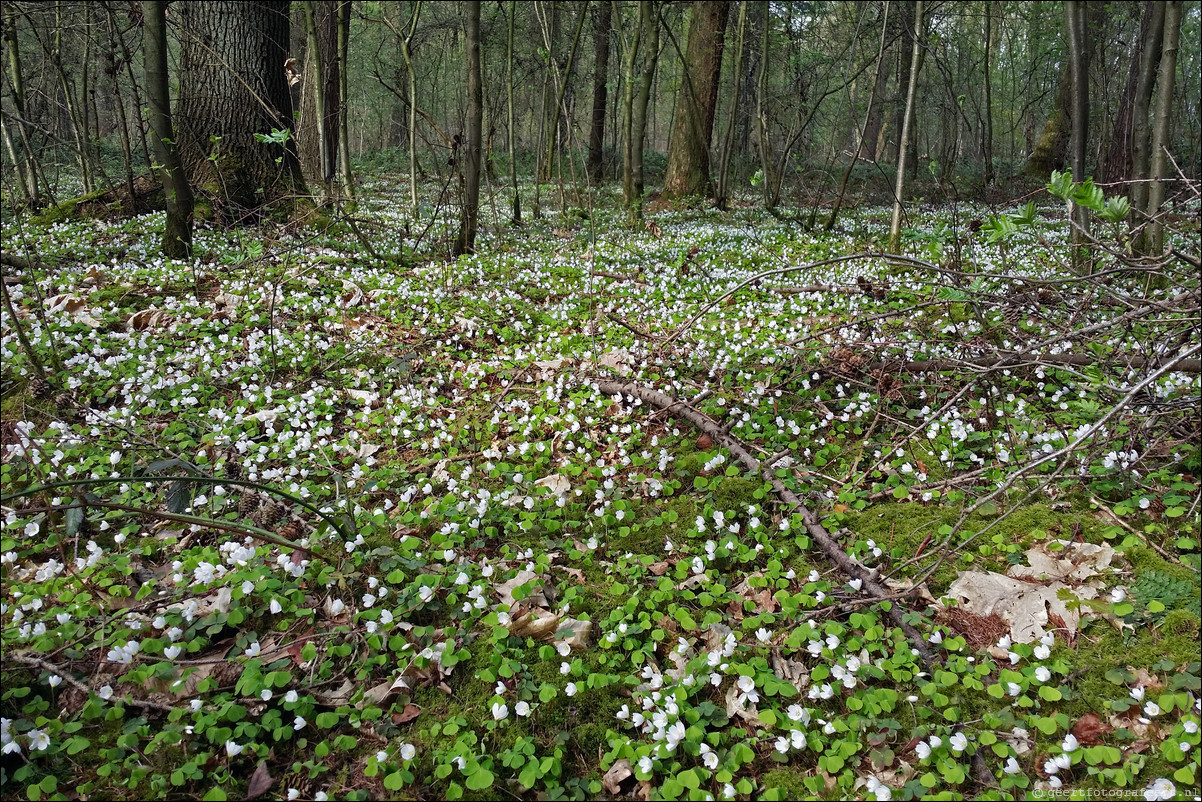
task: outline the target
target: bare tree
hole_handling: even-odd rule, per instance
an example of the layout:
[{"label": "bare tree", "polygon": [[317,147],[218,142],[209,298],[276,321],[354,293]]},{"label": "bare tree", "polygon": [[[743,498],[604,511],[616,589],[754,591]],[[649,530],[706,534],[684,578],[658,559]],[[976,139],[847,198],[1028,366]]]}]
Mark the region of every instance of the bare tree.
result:
[{"label": "bare tree", "polygon": [[915,8],[913,46],[910,64],[910,71],[905,109],[899,142],[898,161],[889,244],[889,251],[895,253],[899,250],[901,231],[902,201],[905,185],[905,171],[909,148],[909,138],[914,109],[919,70],[924,20],[923,16],[924,8],[923,0],[917,0]]},{"label": "bare tree", "polygon": [[474,252],[478,215],[481,159],[483,106],[480,45],[480,20],[481,4],[479,0],[468,0],[466,4],[465,41],[467,60],[467,90],[468,94],[467,135],[461,167],[464,183],[464,193],[459,234],[455,248],[455,256]]}]

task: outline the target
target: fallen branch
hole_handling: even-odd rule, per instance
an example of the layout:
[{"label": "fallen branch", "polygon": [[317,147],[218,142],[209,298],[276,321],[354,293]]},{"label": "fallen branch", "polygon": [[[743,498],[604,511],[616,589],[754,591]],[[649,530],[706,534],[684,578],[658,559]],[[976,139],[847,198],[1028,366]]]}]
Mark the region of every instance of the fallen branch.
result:
[{"label": "fallen branch", "polygon": [[[72,676],[69,671],[46,660],[23,653],[6,654],[5,659],[10,659],[29,667],[39,668],[61,677],[68,684],[89,696],[93,693],[92,689],[82,682]],[[161,703],[134,699],[126,696],[120,702],[129,706],[169,713],[173,712],[174,707]]]},{"label": "fallen branch", "polygon": [[1149,367],[1156,369],[1173,362],[1175,371],[1197,373],[1202,372],[1202,359],[1188,359],[1176,360],[1171,357],[1148,358],[1134,355],[1118,355],[1106,360],[1100,360],[1095,356],[1084,354],[1043,354],[1014,352],[1000,354],[995,356],[966,359],[949,358],[903,362],[882,361],[869,363],[864,366],[865,371],[878,369],[895,372],[919,373],[976,368],[990,370],[1001,367],[1012,368],[1027,365],[1061,365],[1077,367],[1085,367],[1097,364],[1135,369]]}]

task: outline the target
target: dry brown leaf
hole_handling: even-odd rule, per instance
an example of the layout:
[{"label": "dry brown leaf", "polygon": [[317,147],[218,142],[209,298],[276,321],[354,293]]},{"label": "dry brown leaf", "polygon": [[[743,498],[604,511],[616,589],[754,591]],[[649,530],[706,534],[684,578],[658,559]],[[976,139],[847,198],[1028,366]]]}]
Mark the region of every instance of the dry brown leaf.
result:
[{"label": "dry brown leaf", "polygon": [[804,692],[810,684],[809,672],[805,665],[801,662],[789,659],[783,656],[779,647],[773,647],[771,654],[771,666],[777,677],[791,684],[800,692]]},{"label": "dry brown leaf", "polygon": [[170,323],[172,318],[166,311],[157,309],[145,309],[131,315],[126,322],[128,329],[135,331],[144,331],[148,329],[164,327]]},{"label": "dry brown leaf", "polygon": [[402,711],[393,714],[391,718],[394,725],[399,725],[407,723],[414,720],[420,716],[421,708],[414,704],[406,704]]},{"label": "dry brown leaf", "polygon": [[1061,540],[1056,540],[1063,550],[1053,551],[1048,550],[1049,543],[1041,544],[1028,550],[1025,554],[1028,565],[1013,565],[1006,571],[1007,575],[1014,578],[1032,580],[1084,581],[1105,571],[1110,565],[1115,553],[1113,548],[1105,544],[1099,545]]},{"label": "dry brown leaf", "polygon": [[1074,636],[1082,617],[1079,609],[1070,610],[1065,602],[1059,598],[1059,591],[1067,589],[1079,599],[1097,598],[1102,585],[1096,582],[1070,589],[1060,581],[1046,586],[1023,581],[993,572],[962,572],[949,588],[946,595],[973,614],[985,617],[995,613],[1010,623],[1012,640],[1021,643],[1032,643],[1042,637],[1049,622],[1049,610],[1064,621],[1069,636]]},{"label": "dry brown leaf", "polygon": [[267,768],[267,760],[261,760],[256,768],[249,781],[245,798],[249,800],[254,799],[264,794],[271,789],[274,781]]},{"label": "dry brown leaf", "polygon": [[1073,726],[1071,731],[1081,744],[1087,746],[1096,745],[1102,741],[1103,737],[1113,731],[1096,713],[1091,712],[1083,715]]},{"label": "dry brown leaf", "polygon": [[616,761],[611,767],[603,776],[602,780],[604,790],[611,795],[617,796],[622,793],[622,783],[633,776],[633,772],[629,760],[623,758]]},{"label": "dry brown leaf", "polygon": [[554,642],[564,641],[574,650],[587,647],[592,628],[591,620],[564,619],[554,634]]},{"label": "dry brown leaf", "polygon": [[72,293],[66,293],[49,297],[45,301],[47,314],[56,314],[60,313],[73,314],[86,308],[87,304],[86,300]]}]

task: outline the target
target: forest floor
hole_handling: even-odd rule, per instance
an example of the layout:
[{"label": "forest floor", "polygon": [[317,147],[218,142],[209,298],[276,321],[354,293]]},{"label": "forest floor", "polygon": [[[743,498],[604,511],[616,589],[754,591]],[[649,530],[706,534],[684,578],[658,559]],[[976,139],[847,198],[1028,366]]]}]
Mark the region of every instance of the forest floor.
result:
[{"label": "forest floor", "polygon": [[[829,234],[809,234],[743,200],[730,212],[652,204],[644,227],[627,228],[612,196],[513,228],[492,223],[507,201],[486,202],[477,256],[400,266],[382,259],[443,249],[453,235],[453,209],[431,227],[409,221],[404,184],[380,176],[359,188],[358,234],[338,224],[325,234],[274,227],[196,231],[196,263],[165,263],[157,254],[161,214],[116,221],[4,222],[4,248],[42,265],[4,277],[17,317],[3,313],[2,796],[35,799],[399,799],[1020,798],[1070,791],[1162,800],[1199,793],[1199,392],[1196,271],[1170,261],[1167,285],[1102,259],[1090,280],[1067,271],[1063,204],[1045,195],[1038,213],[930,206],[910,210],[903,262],[881,257],[889,210],[851,210]],[[1198,254],[1197,208],[1184,210],[1176,247]],[[41,382],[17,336],[18,323],[51,375]]]}]

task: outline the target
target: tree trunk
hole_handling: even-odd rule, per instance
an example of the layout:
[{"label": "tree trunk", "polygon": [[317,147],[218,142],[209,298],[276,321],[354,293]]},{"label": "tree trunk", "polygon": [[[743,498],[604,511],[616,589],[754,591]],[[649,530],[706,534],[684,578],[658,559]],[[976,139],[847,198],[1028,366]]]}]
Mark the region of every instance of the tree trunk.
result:
[{"label": "tree trunk", "polygon": [[1028,159],[1025,172],[1031,178],[1046,181],[1052,172],[1065,166],[1071,132],[1071,124],[1068,110],[1070,106],[1072,89],[1071,66],[1066,59],[1052,111]]},{"label": "tree trunk", "polygon": [[594,184],[600,183],[603,176],[603,150],[607,97],[607,87],[612,5],[608,0],[601,0],[598,7],[594,37],[595,44],[591,124],[588,148],[588,159],[587,168],[590,181]]},{"label": "tree trunk", "polygon": [[13,102],[19,118],[15,123],[24,158],[16,163],[31,204],[35,208],[39,207],[41,202],[36,159],[26,126],[28,115],[25,99],[25,89],[18,46],[18,40],[14,19],[5,19],[2,24],[3,30],[3,37],[8,55],[9,76],[12,87]]},{"label": "tree trunk", "polygon": [[641,221],[642,217],[642,201],[644,190],[644,143],[647,124],[647,111],[658,62],[660,25],[658,3],[652,2],[639,2],[640,23],[645,51],[637,96],[634,100],[632,129],[630,137],[632,144],[632,199],[628,202],[631,222]]},{"label": "tree trunk", "polygon": [[917,0],[915,8],[913,42],[906,102],[899,142],[899,153],[889,245],[889,252],[897,253],[900,246],[902,203],[904,191],[905,173],[911,124],[913,115],[920,61],[920,49],[923,38],[923,0]]},{"label": "tree trunk", "polygon": [[1140,252],[1155,256],[1161,255],[1164,250],[1164,228],[1157,216],[1165,195],[1165,185],[1163,180],[1168,172],[1168,153],[1176,64],[1182,18],[1182,0],[1170,0],[1165,3],[1163,33],[1163,42],[1158,80],[1156,110],[1152,136],[1151,168],[1147,210],[1148,223],[1139,248]]},{"label": "tree trunk", "polygon": [[[1064,6],[1068,44],[1068,53],[1071,81],[1070,121],[1071,127],[1069,154],[1071,171],[1075,181],[1084,181],[1086,177],[1086,163],[1089,123],[1089,50],[1085,3],[1080,0],[1065,0]],[[1089,237],[1089,208],[1069,201],[1069,213],[1074,225],[1071,234],[1073,268],[1079,272],[1089,272],[1088,253],[1085,245]]]},{"label": "tree trunk", "polygon": [[984,163],[984,183],[986,187],[993,186],[995,179],[993,161],[993,149],[992,72],[992,54],[994,34],[992,3],[985,3],[984,7],[985,17],[985,48],[983,68],[984,95],[982,117],[983,124],[982,139],[982,155]]},{"label": "tree trunk", "polygon": [[337,24],[337,57],[339,92],[338,115],[338,127],[340,132],[338,150],[338,174],[342,192],[344,196],[351,199],[355,198],[355,184],[352,172],[350,150],[348,76],[348,64],[350,21],[352,8],[350,0],[340,0],[338,5]]},{"label": "tree trunk", "polygon": [[739,83],[745,47],[744,42],[748,0],[744,0],[740,3],[737,27],[737,39],[735,63],[732,72],[730,99],[730,115],[720,156],[719,171],[716,196],[716,204],[722,211],[728,208],[730,162],[733,154],[734,136],[738,121]]},{"label": "tree trunk", "polygon": [[664,195],[670,198],[710,193],[709,147],[713,126],[724,45],[724,35],[729,13],[729,0],[696,0],[693,4],[681,85],[678,89],[673,130],[664,185]]},{"label": "tree trunk", "polygon": [[338,109],[340,104],[339,61],[337,57],[337,12],[338,0],[304,0],[304,25],[307,43],[302,86],[301,115],[296,134],[299,158],[303,174],[321,183],[323,196],[327,199],[332,195],[332,185],[336,171],[336,156],[339,145]]},{"label": "tree trunk", "polygon": [[767,69],[770,45],[771,17],[770,0],[763,0],[763,22],[757,79],[756,100],[757,139],[760,159],[760,179],[764,209],[774,209],[778,200],[775,189],[779,185],[774,176],[775,159],[772,148],[768,123],[766,96],[767,92]]},{"label": "tree trunk", "polygon": [[288,0],[257,0],[248,3],[229,0],[193,0],[182,5],[182,31],[186,31],[181,50],[180,96],[177,119],[180,156],[190,181],[239,217],[242,210],[258,210],[306,191],[292,136],[292,109],[284,65],[289,38]]},{"label": "tree trunk", "polygon": [[110,86],[113,96],[113,104],[116,108],[120,130],[126,187],[126,191],[129,197],[129,212],[136,213],[136,197],[134,189],[134,180],[131,139],[124,101],[121,95],[118,79],[118,67],[116,61],[116,39],[119,34],[114,13],[111,9],[107,9],[108,47],[105,52],[105,73],[110,77]]},{"label": "tree trunk", "polygon": [[1132,105],[1132,161],[1130,198],[1136,224],[1142,223],[1147,206],[1151,160],[1151,128],[1149,121],[1152,97],[1162,57],[1166,4],[1160,0],[1149,0],[1148,7],[1149,17],[1147,29],[1143,31],[1142,52],[1139,62],[1139,74]]},{"label": "tree trunk", "polygon": [[169,97],[166,30],[166,0],[143,0],[144,70],[149,104],[153,146],[160,166],[159,174],[167,202],[167,219],[162,246],[163,254],[169,258],[186,258],[191,256],[193,199],[192,192],[176,148]]},{"label": "tree trunk", "polygon": [[515,145],[515,123],[513,89],[513,74],[514,58],[513,51],[515,18],[517,10],[517,2],[510,2],[508,9],[507,68],[506,76],[508,137],[508,151],[510,166],[510,173],[512,196],[512,225],[521,225],[521,209],[520,194],[518,186]]},{"label": "tree trunk", "polygon": [[462,161],[462,168],[464,175],[464,194],[459,235],[455,249],[456,256],[474,252],[478,213],[482,140],[482,124],[483,110],[480,41],[480,27],[481,5],[480,0],[468,0],[466,5],[465,41],[467,61],[467,92],[468,96],[467,135]]}]

